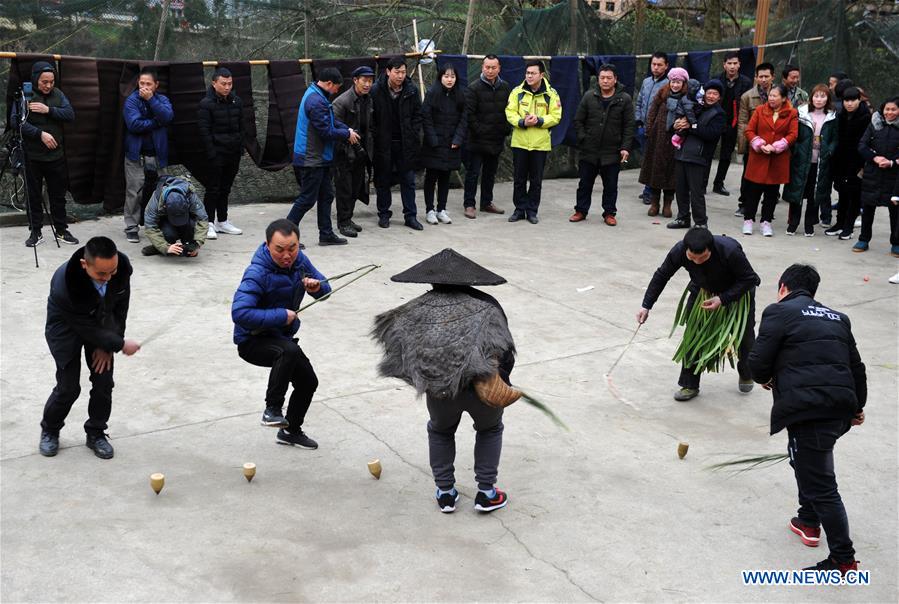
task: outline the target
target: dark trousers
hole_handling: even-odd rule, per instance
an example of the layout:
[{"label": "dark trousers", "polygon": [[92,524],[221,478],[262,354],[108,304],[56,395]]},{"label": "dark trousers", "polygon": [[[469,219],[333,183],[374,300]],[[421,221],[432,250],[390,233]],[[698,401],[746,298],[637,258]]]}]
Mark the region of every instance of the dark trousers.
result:
[{"label": "dark trousers", "polygon": [[744,220],[755,220],[760,200],[761,202],[761,222],[769,222],[773,221],[774,215],[774,210],[778,200],[779,194],[779,185],[775,184],[760,184],[744,179],[743,198],[743,208]]},{"label": "dark trousers", "polygon": [[285,417],[291,430],[301,427],[318,385],[318,379],[310,362],[295,339],[291,340],[270,336],[254,336],[238,345],[239,357],[256,366],[271,367],[265,399],[267,408],[282,409],[288,385],[292,384],[293,388]]},{"label": "dark trousers", "polygon": [[43,226],[44,220],[42,183],[46,180],[48,193],[50,215],[55,231],[62,234],[67,228],[66,204],[67,174],[65,160],[61,158],[53,161],[40,161],[26,160],[26,182],[31,220],[30,229],[39,230]]},{"label": "dark trousers", "polygon": [[[832,211],[831,192],[834,187],[834,180],[832,174],[823,174],[817,188],[828,191],[827,199],[822,203],[819,204],[820,217],[822,223],[830,223],[832,218]],[[832,172],[832,168],[831,170],[827,172]]]},{"label": "dark trousers", "polygon": [[286,218],[298,225],[304,216],[313,206],[317,206],[317,223],[320,239],[325,239],[334,235],[331,217],[331,208],[334,197],[329,166],[313,167],[303,167],[293,166],[295,177],[300,189],[300,192]]},{"label": "dark trousers", "polygon": [[[44,431],[58,435],[72,406],[79,396],[81,391],[80,385],[81,363],[79,355],[80,349],[74,356],[63,362],[56,360],[56,384],[45,405],[41,426]],[[113,366],[101,374],[96,373],[91,366],[94,348],[85,343],[83,350],[85,360],[90,370],[91,387],[88,405],[88,419],[84,425],[85,432],[94,435],[100,435],[106,430],[111,411],[111,396],[114,385],[113,375],[114,359]]]},{"label": "dark trousers", "polygon": [[848,518],[837,485],[834,468],[833,449],[837,439],[850,429],[849,420],[836,419],[804,422],[787,426],[789,440],[788,451],[797,483],[799,507],[797,516],[803,524],[815,527],[822,526],[825,533],[831,557],[838,562],[848,563],[854,560],[855,552],[849,533]]},{"label": "dark trousers", "polygon": [[[751,376],[748,361],[749,356],[755,341],[755,288],[749,291],[750,303],[749,314],[742,338],[739,343],[737,368],[740,379],[749,380]],[[682,365],[681,371],[678,383],[682,388],[698,389],[700,385],[700,375]],[[687,306],[687,313],[691,310],[696,301],[697,293],[691,293]]]},{"label": "dark trousers", "polygon": [[182,244],[181,256],[187,256],[189,251],[195,251],[200,245],[196,242],[195,233],[196,221],[190,220],[184,226],[178,227],[173,226],[166,220],[160,220],[159,227],[163,236],[168,243],[174,243],[180,240]]},{"label": "dark trousers", "polygon": [[437,188],[437,211],[441,211],[446,209],[449,189],[449,180],[450,172],[446,170],[437,170],[429,168],[425,171],[424,190],[424,194],[426,211],[434,210],[434,189]]},{"label": "dark trousers", "polygon": [[209,165],[209,180],[204,199],[204,203],[209,222],[223,222],[227,221],[229,195],[240,165],[241,154],[220,155]]},{"label": "dark trousers", "polygon": [[502,422],[503,408],[496,408],[485,404],[476,395],[473,388],[469,387],[453,399],[441,399],[427,395],[427,403],[430,419],[427,425],[430,463],[436,486],[445,491],[450,490],[455,483],[454,471],[455,449],[455,434],[464,410],[472,418],[476,432],[474,452],[474,463],[475,477],[479,489],[490,490],[496,482],[502,446],[502,437],[504,426]]},{"label": "dark trousers", "polygon": [[530,151],[518,148],[512,148],[513,158],[513,201],[516,213],[520,215],[537,216],[541,197],[543,174],[548,151]]},{"label": "dark trousers", "polygon": [[723,186],[732,158],[737,139],[738,131],[736,127],[731,128],[729,126],[722,135],[720,141],[719,160],[715,177],[713,182],[714,186]]},{"label": "dark trousers", "polygon": [[[866,242],[870,242],[872,235],[872,230],[875,213],[877,206],[873,205],[865,205],[862,215],[862,223],[859,241]],[[891,203],[888,207],[890,225],[890,242],[891,246],[899,246],[899,207]]]},{"label": "dark trousers", "polygon": [[797,230],[802,212],[802,201],[805,200],[806,204],[804,227],[804,233],[814,233],[814,227],[818,219],[818,210],[815,198],[815,191],[817,179],[817,163],[811,163],[803,193],[803,198],[797,203],[790,203],[788,215],[788,230],[794,232]]},{"label": "dark trousers", "polygon": [[355,159],[357,160],[338,163],[334,165],[334,180],[336,199],[336,211],[338,225],[344,225],[352,220],[356,201],[361,198],[367,199],[367,190],[368,186],[366,168],[366,163],[364,159]]},{"label": "dark trousers", "polygon": [[386,178],[377,175],[376,196],[376,200],[379,217],[389,217],[393,215],[390,209],[392,202],[390,187],[394,183],[399,183],[404,216],[405,219],[414,218],[418,212],[415,201],[415,170],[406,169],[403,158],[403,150],[401,142],[391,142],[391,174]]},{"label": "dark trousers", "polygon": [[599,165],[585,160],[579,160],[578,168],[579,176],[575,210],[587,216],[592,202],[592,192],[597,175],[600,176],[603,188],[602,195],[603,218],[607,215],[615,216],[617,212],[618,179],[620,171],[620,164]]},{"label": "dark trousers", "polygon": [[747,181],[745,175],[748,163],[748,151],[743,154],[742,161],[742,170],[741,175],[740,194],[738,200],[738,205],[741,206],[743,205],[745,196],[745,189]]},{"label": "dark trousers", "polygon": [[842,174],[835,176],[834,185],[838,192],[838,198],[837,219],[833,226],[838,226],[842,228],[842,232],[848,234],[853,232],[854,228],[854,223],[859,214],[861,207],[861,198],[862,180],[855,174]]},{"label": "dark trousers", "polygon": [[475,201],[479,177],[481,186],[480,205],[481,210],[493,203],[493,192],[500,154],[496,155],[471,151],[468,155],[465,167],[464,198],[464,207],[475,207]]},{"label": "dark trousers", "polygon": [[690,222],[691,214],[695,225],[707,225],[707,219],[704,181],[706,172],[706,166],[680,161],[675,161],[676,187],[676,195],[678,211],[677,218]]}]

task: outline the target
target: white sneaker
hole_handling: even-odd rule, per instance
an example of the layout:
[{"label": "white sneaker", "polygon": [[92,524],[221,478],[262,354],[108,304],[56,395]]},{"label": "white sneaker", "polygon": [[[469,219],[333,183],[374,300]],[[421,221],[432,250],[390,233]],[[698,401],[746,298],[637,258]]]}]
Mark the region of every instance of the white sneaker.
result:
[{"label": "white sneaker", "polygon": [[217,233],[216,231],[213,223],[209,223],[207,233],[207,239],[217,239]]},{"label": "white sneaker", "polygon": [[447,224],[453,223],[445,209],[437,213],[437,219],[440,223]]},{"label": "white sneaker", "polygon": [[889,282],[895,284],[899,284],[899,273],[898,271],[895,275],[889,278]]},{"label": "white sneaker", "polygon": [[438,222],[437,214],[435,210],[429,210],[426,215],[426,222],[429,224],[435,225],[439,223]]},{"label": "white sneaker", "polygon": [[862,225],[862,217],[860,216],[855,220],[854,225],[855,228],[860,228]]},{"label": "white sneaker", "polygon": [[240,235],[243,231],[235,226],[227,220],[223,222],[215,222],[215,230],[218,232],[224,233],[232,235]]},{"label": "white sneaker", "polygon": [[744,220],[742,231],[743,235],[752,235],[753,231],[754,221],[752,220]]},{"label": "white sneaker", "polygon": [[764,237],[773,237],[774,233],[770,222],[764,221],[760,223],[761,232]]}]

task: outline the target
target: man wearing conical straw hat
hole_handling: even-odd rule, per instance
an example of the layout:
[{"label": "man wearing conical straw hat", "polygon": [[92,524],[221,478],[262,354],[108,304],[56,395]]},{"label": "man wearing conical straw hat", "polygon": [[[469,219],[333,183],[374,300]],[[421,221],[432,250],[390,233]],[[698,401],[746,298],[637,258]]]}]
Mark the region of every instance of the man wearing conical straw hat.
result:
[{"label": "man wearing conical straw hat", "polygon": [[432,284],[433,289],[403,305],[377,316],[372,335],[386,350],[378,369],[382,376],[399,378],[414,386],[419,395],[425,394],[430,418],[428,425],[430,463],[437,488],[436,500],[443,513],[453,512],[460,495],[454,486],[455,432],[465,411],[472,418],[476,432],[474,466],[478,489],[475,501],[475,510],[488,512],[504,507],[508,501],[507,494],[495,487],[502,445],[503,409],[522,394],[511,388],[509,378],[514,365],[515,346],[501,305],[491,296],[472,287],[503,284],[507,280],[449,248],[390,278],[395,282]]},{"label": "man wearing conical straw hat", "polygon": [[[695,347],[712,356],[711,365],[719,365],[723,355],[732,356],[731,346],[736,351],[740,393],[748,393],[753,389],[753,383],[747,360],[755,338],[755,289],[761,282],[737,240],[725,236],[715,236],[705,227],[694,227],[688,231],[682,240],[673,246],[663,262],[655,272],[646,290],[641,308],[635,317],[640,325],[648,319],[649,313],[668,282],[680,268],[685,268],[691,278],[687,288],[689,296],[684,307],[682,298],[676,323],[683,317],[687,324],[683,346],[687,341],[687,333],[694,333],[703,337],[703,332],[696,328],[703,318],[693,310],[701,293],[700,309],[709,313],[734,306],[737,313],[746,312],[735,325],[743,327],[742,333],[738,333],[726,352],[716,353],[714,343]],[[680,389],[673,395],[676,401],[687,401],[699,395],[701,371],[708,370],[709,362],[693,365],[688,361],[696,356],[684,356],[679,381]],[[708,338],[698,337],[706,342]]]}]

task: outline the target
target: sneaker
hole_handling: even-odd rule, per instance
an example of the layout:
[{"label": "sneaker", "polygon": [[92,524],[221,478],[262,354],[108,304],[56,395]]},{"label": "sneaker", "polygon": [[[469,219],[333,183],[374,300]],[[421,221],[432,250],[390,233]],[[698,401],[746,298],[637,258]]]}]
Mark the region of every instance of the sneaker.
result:
[{"label": "sneaker", "polygon": [[43,243],[43,239],[41,231],[37,230],[33,230],[28,238],[24,244],[28,247],[35,247]]},{"label": "sneaker", "polygon": [[833,226],[832,221],[833,220],[822,220],[820,223],[820,227],[825,229],[829,229]]},{"label": "sneaker", "polygon": [[358,232],[348,224],[338,225],[338,232],[345,237],[354,238],[358,237]]},{"label": "sneaker", "polygon": [[450,224],[453,222],[446,211],[446,210],[442,210],[437,213],[437,218],[440,223],[445,224]]},{"label": "sneaker", "polygon": [[743,206],[739,205],[735,211],[733,215],[736,216],[741,217],[744,215]]},{"label": "sneaker", "polygon": [[326,246],[345,245],[348,243],[346,239],[333,234],[323,237],[320,236],[319,241],[319,246]]},{"label": "sneaker", "polygon": [[730,192],[727,190],[723,184],[713,185],[713,193],[724,196],[729,196]]},{"label": "sneaker", "polygon": [[842,232],[842,228],[837,225],[832,225],[825,230],[825,235],[830,236],[839,236]]},{"label": "sneaker", "polygon": [[742,230],[742,234],[747,235],[753,235],[754,220],[744,220]]},{"label": "sneaker", "polygon": [[891,252],[890,252],[893,257],[899,257],[899,245],[892,245],[891,248]]},{"label": "sneaker", "polygon": [[691,225],[690,221],[678,218],[666,224],[666,228],[671,229],[689,229]]},{"label": "sneaker", "polygon": [[788,236],[795,236],[796,232],[796,230],[794,227],[793,229],[789,228],[784,233]]},{"label": "sneaker", "polygon": [[438,223],[437,214],[435,210],[429,210],[426,214],[426,223],[433,225],[437,225]]},{"label": "sneaker", "polygon": [[79,240],[72,235],[70,231],[67,229],[61,232],[56,230],[56,239],[70,245],[79,245]]},{"label": "sneaker", "polygon": [[439,488],[435,496],[440,512],[446,513],[450,513],[454,512],[456,508],[455,505],[459,500],[460,496],[457,490],[454,487],[451,491],[441,494]]},{"label": "sneaker", "polygon": [[98,434],[88,434],[86,438],[86,446],[94,451],[95,456],[102,459],[111,459],[114,455],[114,450],[112,446],[107,440],[108,436],[102,433]]},{"label": "sneaker", "polygon": [[162,253],[153,245],[144,246],[141,250],[141,254],[144,256],[150,256],[159,255]]},{"label": "sneaker", "polygon": [[280,408],[273,407],[269,407],[265,409],[262,417],[261,424],[265,426],[280,427],[285,427],[290,426],[283,416]]},{"label": "sneaker", "polygon": [[362,232],[363,228],[359,225],[350,219],[347,223],[348,225],[358,233],[358,232]]},{"label": "sneaker", "polygon": [[277,434],[277,443],[292,446],[298,446],[302,448],[313,450],[318,448],[317,442],[310,438],[300,429],[295,432],[289,432],[283,428],[280,428]]},{"label": "sneaker", "polygon": [[682,402],[691,400],[696,397],[699,393],[699,389],[685,388],[680,388],[674,395],[674,400]]},{"label": "sneaker", "polygon": [[423,227],[416,217],[412,216],[405,219],[404,222],[405,226],[413,230],[419,231],[423,230]]},{"label": "sneaker", "polygon": [[46,431],[42,431],[40,440],[39,449],[40,454],[47,457],[51,457],[57,455],[59,447],[59,440],[58,434],[53,434]]},{"label": "sneaker", "polygon": [[761,231],[763,237],[773,237],[774,233],[773,234],[773,229],[770,222],[764,221],[760,223]]},{"label": "sneaker", "polygon": [[852,248],[853,252],[859,253],[868,251],[869,247],[868,242],[857,241]]},{"label": "sneaker", "polygon": [[839,241],[840,240],[851,240],[853,237],[853,232],[851,231],[841,231],[838,236]]},{"label": "sneaker", "polygon": [[215,222],[215,231],[223,233],[233,235],[240,235],[243,231],[228,221],[227,220],[223,222]]},{"label": "sneaker", "polygon": [[378,220],[378,226],[381,228],[389,228],[390,225],[389,220],[389,216],[380,216]]},{"label": "sneaker", "polygon": [[818,547],[820,541],[821,527],[815,527],[804,524],[799,518],[793,517],[789,523],[789,527],[792,532],[799,536],[803,544],[810,547]]},{"label": "sneaker", "polygon": [[754,381],[751,379],[744,379],[740,378],[738,382],[738,388],[741,393],[748,393],[752,391],[754,387]]},{"label": "sneaker", "polygon": [[860,228],[862,225],[862,217],[860,216],[856,218],[854,224],[854,228]]},{"label": "sneaker", "polygon": [[827,571],[832,570],[839,570],[841,576],[845,576],[846,572],[850,570],[857,571],[858,569],[858,561],[854,560],[848,563],[841,563],[836,561],[829,557],[828,558],[818,563],[814,566],[805,568],[802,570],[823,570]]},{"label": "sneaker", "polygon": [[899,272],[896,272],[898,273],[889,278],[889,282],[893,284],[899,284]]},{"label": "sneaker", "polygon": [[135,230],[131,231],[126,231],[126,240],[131,243],[139,243],[140,239],[139,232]]},{"label": "sneaker", "polygon": [[481,491],[478,492],[475,499],[475,509],[482,512],[490,512],[506,506],[508,502],[508,498],[505,492],[495,488],[495,494],[493,498],[489,498],[486,494]]},{"label": "sneaker", "polygon": [[209,223],[209,225],[207,231],[207,239],[217,239],[217,233],[216,231],[213,223]]},{"label": "sneaker", "polygon": [[815,233],[813,232],[805,232],[804,235],[806,237],[814,237],[815,235]]}]

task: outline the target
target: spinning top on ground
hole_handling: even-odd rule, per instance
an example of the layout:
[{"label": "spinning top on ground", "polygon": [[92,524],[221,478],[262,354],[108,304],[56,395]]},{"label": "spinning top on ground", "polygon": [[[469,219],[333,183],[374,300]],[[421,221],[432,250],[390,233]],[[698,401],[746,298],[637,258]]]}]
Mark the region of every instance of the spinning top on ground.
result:
[{"label": "spinning top on ground", "polygon": [[370,473],[377,479],[379,479],[381,474],[382,469],[380,461],[376,459],[367,463],[368,467]]},{"label": "spinning top on ground", "polygon": [[245,463],[243,466],[243,474],[248,482],[252,481],[256,473],[256,465],[253,463]]},{"label": "spinning top on ground", "polygon": [[154,473],[150,475],[150,483],[151,487],[155,492],[158,496],[164,485],[165,479],[164,474],[160,473]]},{"label": "spinning top on ground", "polygon": [[678,444],[677,451],[678,457],[683,460],[688,451],[689,444],[685,442],[681,442]]}]

